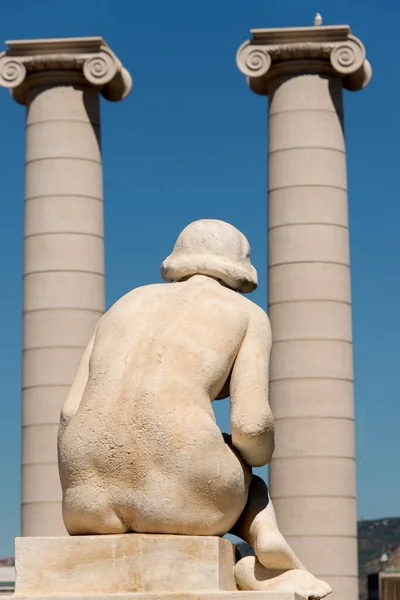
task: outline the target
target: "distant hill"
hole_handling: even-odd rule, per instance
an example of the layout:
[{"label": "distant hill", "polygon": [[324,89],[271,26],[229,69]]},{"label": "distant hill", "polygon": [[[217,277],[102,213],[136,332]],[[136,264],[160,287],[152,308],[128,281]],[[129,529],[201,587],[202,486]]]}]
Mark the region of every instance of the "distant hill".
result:
[{"label": "distant hill", "polygon": [[374,520],[359,521],[358,526],[358,550],[359,566],[360,588],[360,600],[366,600],[367,596],[367,574],[377,572],[382,569],[382,564],[379,559],[384,552],[390,557],[400,545],[400,517]]},{"label": "distant hill", "polygon": [[[394,518],[387,518],[375,520],[364,520],[358,522],[358,553],[359,567],[360,589],[360,600],[366,600],[367,596],[367,574],[377,572],[382,568],[380,558],[384,552],[390,557],[396,549],[400,547],[400,517]],[[239,556],[245,556],[253,553],[248,545],[244,543],[238,543],[237,546]]]}]

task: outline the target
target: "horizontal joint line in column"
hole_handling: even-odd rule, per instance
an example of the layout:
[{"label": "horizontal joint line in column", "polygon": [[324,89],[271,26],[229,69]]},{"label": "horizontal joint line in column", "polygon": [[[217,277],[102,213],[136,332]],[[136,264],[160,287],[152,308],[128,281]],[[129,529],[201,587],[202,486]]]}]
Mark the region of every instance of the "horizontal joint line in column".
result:
[{"label": "horizontal joint line in column", "polygon": [[[59,419],[57,422],[51,423],[46,422],[42,423],[38,423],[26,425],[22,425],[22,429],[26,429],[30,428],[41,427],[45,426],[50,427],[59,426]],[[43,463],[21,463],[25,466],[27,466],[31,464],[54,464],[51,462],[45,462]],[[55,462],[57,462],[57,459],[55,459]]]},{"label": "horizontal joint line in column", "polygon": [[313,188],[317,187],[324,188],[330,188],[342,191],[347,193],[347,189],[348,188],[329,184],[315,184],[309,183],[311,184],[299,184],[285,185],[273,188],[268,188],[268,193],[270,193],[283,189],[307,188]]},{"label": "horizontal joint line in column", "polygon": [[303,456],[296,455],[291,456],[276,456],[278,457],[273,456],[272,460],[300,460],[304,459],[307,460],[311,459],[316,460],[314,459],[333,460],[349,460],[355,462],[356,458],[353,456],[342,456],[328,455],[330,456],[322,455],[301,455]]},{"label": "horizontal joint line in column", "polygon": [[[21,427],[22,430],[29,429],[34,429],[40,427],[49,427],[58,428],[60,423],[60,419],[54,422],[55,423],[46,421],[40,422],[41,421],[24,424],[22,424]],[[21,463],[23,467],[24,466],[30,466],[30,464],[38,464],[36,463]],[[61,414],[61,409],[60,412]],[[39,463],[42,464],[44,463]]]},{"label": "horizontal joint line in column", "polygon": [[103,198],[101,197],[93,196],[85,194],[69,193],[56,193],[52,194],[42,194],[34,196],[25,197],[25,203],[32,200],[51,198],[80,198],[84,200],[88,199],[95,200],[99,202],[103,203]]},{"label": "horizontal joint line in column", "polygon": [[102,314],[100,315],[104,314],[104,311],[99,309],[88,308],[74,307],[47,307],[45,308],[41,308],[25,310],[23,311],[23,315],[24,315],[37,312],[48,311],[77,311],[92,312]]},{"label": "horizontal joint line in column", "polygon": [[95,159],[86,158],[82,157],[70,156],[48,156],[50,157],[45,157],[27,160],[25,162],[25,166],[26,166],[32,163],[57,160],[67,160],[82,161],[94,163],[100,165],[98,166],[102,166],[102,162]]},{"label": "horizontal joint line in column", "polygon": [[52,232],[36,233],[32,234],[24,235],[24,240],[34,237],[54,235],[74,235],[91,237],[98,238],[102,240],[104,240],[104,236],[99,234],[82,232],[70,231],[56,231]]},{"label": "horizontal joint line in column", "polygon": [[334,499],[341,498],[355,500],[356,500],[356,496],[354,495],[339,495],[335,496],[329,495],[300,495],[292,496],[294,495],[284,496],[275,496],[271,496],[273,502],[277,500],[285,499],[302,498],[319,498],[323,499],[330,498],[336,498]]},{"label": "horizontal joint line in column", "polygon": [[347,230],[348,230],[348,226],[340,224],[324,222],[300,222],[298,223],[290,223],[271,226],[268,227],[268,231],[271,231],[275,229],[283,228],[287,227],[306,226],[327,226],[341,228]]},{"label": "horizontal joint line in column", "polygon": [[62,501],[60,497],[60,500],[48,501],[50,500],[38,501],[32,501],[26,502],[22,501],[21,504],[21,506],[33,505],[42,504],[53,504],[57,505],[61,504]]},{"label": "horizontal joint line in column", "polygon": [[95,275],[99,276],[104,277],[104,273],[86,270],[72,269],[52,269],[48,270],[43,270],[24,273],[24,277],[32,275],[42,274],[57,273],[81,273]]},{"label": "horizontal joint line in column", "polygon": [[307,535],[299,534],[286,534],[285,537],[288,538],[288,537],[293,538],[342,538],[357,539],[357,535],[343,534],[305,534]]},{"label": "horizontal joint line in column", "polygon": [[329,264],[342,266],[350,269],[350,265],[348,263],[344,263],[336,261],[313,260],[303,260],[301,261],[290,261],[272,264],[269,264],[268,267],[270,269],[275,267],[286,266],[284,265],[305,264]]},{"label": "horizontal joint line in column", "polygon": [[290,339],[284,339],[278,340],[274,339],[273,342],[274,345],[279,343],[298,342],[337,342],[349,344],[351,345],[352,344],[352,340],[348,340],[335,338],[292,338]]},{"label": "horizontal joint line in column", "polygon": [[315,146],[292,146],[294,147],[277,149],[268,151],[268,156],[279,153],[285,152],[289,152],[295,150],[318,150],[329,151],[339,153],[345,156],[346,152],[343,150],[331,147]]},{"label": "horizontal joint line in column", "polygon": [[22,462],[21,463],[21,467],[41,466],[46,466],[57,465],[58,462],[56,458],[54,461],[33,462],[26,463]]},{"label": "horizontal joint line in column", "polygon": [[37,384],[28,386],[24,386],[22,387],[22,391],[33,389],[42,388],[49,388],[66,387],[70,388],[72,384],[72,382],[70,383],[49,384]]},{"label": "horizontal joint line in column", "polygon": [[306,380],[319,380],[340,381],[346,381],[352,383],[354,383],[353,379],[348,378],[336,377],[332,377],[322,376],[320,377],[293,377],[275,378],[277,379],[272,378],[270,379],[270,383],[281,381],[285,381]]},{"label": "horizontal joint line in column", "polygon": [[305,303],[316,302],[335,303],[344,304],[350,306],[351,306],[351,302],[350,301],[331,299],[325,299],[313,298],[311,299],[307,299],[287,300],[277,301],[268,303],[268,307],[274,306],[275,305],[295,303]]},{"label": "horizontal joint line in column", "polygon": [[85,124],[93,128],[100,129],[100,123],[94,123],[89,120],[77,119],[53,118],[55,119],[46,119],[34,121],[26,124],[26,128],[38,125],[45,123],[58,123],[56,122],[78,123]]},{"label": "horizontal joint line in column", "polygon": [[23,348],[22,353],[39,350],[55,350],[74,349],[80,349],[84,350],[87,346],[77,346],[73,345],[69,346],[67,345],[63,345],[61,346],[47,346],[33,347]]},{"label": "horizontal joint line in column", "polygon": [[305,108],[301,109],[293,109],[283,110],[271,112],[268,114],[269,118],[274,116],[277,115],[290,113],[307,112],[317,112],[328,113],[341,116],[343,117],[343,113],[335,110],[329,109],[308,108]]},{"label": "horizontal joint line in column", "polygon": [[292,420],[308,420],[313,419],[328,420],[326,419],[335,420],[339,420],[354,421],[354,417],[331,416],[319,416],[313,415],[311,416],[296,416],[278,417],[274,417],[275,422],[279,421]]}]

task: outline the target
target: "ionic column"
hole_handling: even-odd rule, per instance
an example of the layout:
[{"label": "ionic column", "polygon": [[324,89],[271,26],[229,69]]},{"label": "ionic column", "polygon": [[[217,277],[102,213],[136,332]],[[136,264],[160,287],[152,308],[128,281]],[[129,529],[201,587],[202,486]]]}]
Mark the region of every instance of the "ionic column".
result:
[{"label": "ionic column", "polygon": [[22,420],[22,536],[49,536],[66,534],[61,514],[61,496],[57,460],[57,433],[60,410],[76,372],[82,354],[105,307],[104,278],[103,201],[99,93],[113,101],[125,99],[131,88],[130,76],[102,38],[19,41],[7,42],[9,50],[0,56],[0,85],[9,88],[14,99],[26,107],[24,268]]},{"label": "ionic column", "polygon": [[268,299],[273,338],[270,380],[270,399],[276,423],[276,449],[270,468],[271,494],[282,533],[311,572],[332,585],[335,599],[357,600],[358,596],[357,539],[351,310],[346,165],[343,119],[342,89],[359,90],[366,86],[372,76],[362,43],[351,34],[348,26],[252,31],[252,39],[241,46],[237,56],[237,64],[255,93],[269,96],[268,175]]}]

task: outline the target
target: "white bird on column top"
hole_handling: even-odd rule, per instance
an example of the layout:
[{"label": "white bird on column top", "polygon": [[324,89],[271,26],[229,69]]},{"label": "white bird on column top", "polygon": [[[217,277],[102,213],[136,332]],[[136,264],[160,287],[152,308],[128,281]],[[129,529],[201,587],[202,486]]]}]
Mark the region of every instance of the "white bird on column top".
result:
[{"label": "white bird on column top", "polygon": [[314,20],[314,24],[315,26],[319,26],[322,25],[322,17],[320,13],[316,13]]}]

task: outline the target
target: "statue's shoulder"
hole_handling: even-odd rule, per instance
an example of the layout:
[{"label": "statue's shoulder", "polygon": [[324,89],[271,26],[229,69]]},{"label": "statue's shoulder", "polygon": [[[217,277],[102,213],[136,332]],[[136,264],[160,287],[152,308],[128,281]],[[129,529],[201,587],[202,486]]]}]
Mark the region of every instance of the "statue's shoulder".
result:
[{"label": "statue's shoulder", "polygon": [[254,316],[260,318],[268,319],[268,315],[263,308],[251,300],[246,296],[235,293],[236,298],[238,298],[240,303],[244,310],[247,310],[249,314]]},{"label": "statue's shoulder", "polygon": [[263,330],[270,330],[270,323],[269,318],[265,310],[260,306],[244,296],[240,296],[243,310],[246,310],[248,321],[249,326],[252,325],[255,327],[259,327]]},{"label": "statue's shoulder", "polygon": [[163,293],[170,284],[160,283],[155,284],[150,284],[138,287],[131,290],[124,295],[115,302],[109,309],[106,314],[111,311],[124,307],[126,305],[136,301]]}]

